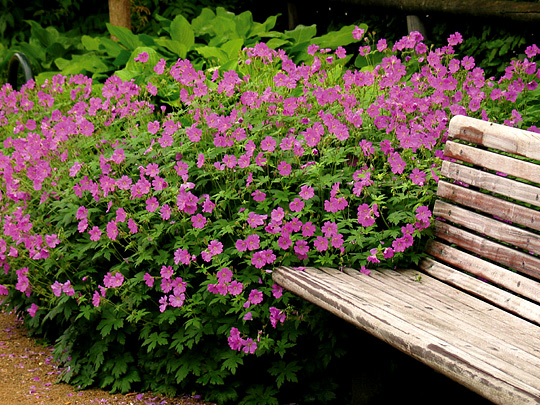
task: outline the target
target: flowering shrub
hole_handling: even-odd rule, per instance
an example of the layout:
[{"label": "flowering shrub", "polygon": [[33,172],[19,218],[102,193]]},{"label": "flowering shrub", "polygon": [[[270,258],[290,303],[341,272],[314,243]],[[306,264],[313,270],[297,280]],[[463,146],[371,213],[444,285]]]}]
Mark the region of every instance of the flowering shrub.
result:
[{"label": "flowering shrub", "polygon": [[[5,274],[0,290],[35,332],[57,339],[55,355],[67,364],[63,380],[82,386],[98,385],[125,392],[135,387],[164,392],[203,386],[210,399],[251,403],[275,403],[279,390],[327,365],[335,351],[335,338],[316,311],[271,282],[273,266],[354,266],[369,274],[372,267],[407,265],[420,259],[423,238],[429,235],[430,211],[449,117],[461,113],[514,125],[529,125],[534,122],[540,72],[532,60],[514,61],[500,80],[485,77],[472,58],[455,59],[453,47],[462,41],[458,33],[450,37],[448,47],[429,51],[416,32],[390,47],[383,41],[362,44],[359,51],[367,58],[382,54],[382,63],[371,70],[345,70],[345,49],[330,50],[311,45],[307,62],[298,66],[284,53],[260,44],[243,51],[236,70],[196,71],[190,61],[180,59],[171,67],[158,60],[148,83],[143,88],[112,75],[102,86],[83,76],[56,76],[41,86],[31,82],[17,92],[5,84],[1,91],[0,123],[4,148],[0,156],[2,205],[0,251]],[[174,107],[173,112],[147,102],[158,90]],[[304,354],[307,339],[321,349]],[[147,64],[148,56],[142,52],[132,63]],[[532,59],[540,50],[535,45],[526,50]],[[354,39],[362,41],[363,29],[353,30]]]}]

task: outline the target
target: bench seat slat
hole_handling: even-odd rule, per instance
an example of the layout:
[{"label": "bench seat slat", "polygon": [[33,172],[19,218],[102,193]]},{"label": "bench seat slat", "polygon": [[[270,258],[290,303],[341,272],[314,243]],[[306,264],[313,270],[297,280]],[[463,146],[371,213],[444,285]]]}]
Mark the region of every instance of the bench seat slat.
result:
[{"label": "bench seat slat", "polygon": [[[274,270],[274,279],[281,285],[308,300],[338,315],[401,350],[420,360],[493,401],[511,403],[517,400],[523,403],[535,403],[540,401],[540,377],[528,374],[514,367],[500,364],[491,356],[488,361],[470,353],[471,347],[458,347],[450,334],[446,341],[435,335],[444,331],[445,324],[433,317],[430,322],[418,321],[410,313],[411,309],[401,303],[398,296],[392,300],[390,294],[383,294],[384,290],[350,285],[346,282],[327,275],[319,270],[309,268],[304,272],[282,267]],[[457,316],[454,321],[458,328],[461,321]],[[426,311],[422,316],[429,316],[430,312]],[[497,367],[489,362],[497,362]],[[427,332],[422,328],[427,328],[431,333]],[[506,371],[511,370],[514,375]],[[409,322],[414,319],[414,323]]]},{"label": "bench seat slat", "polygon": [[515,204],[515,203],[508,201],[464,187],[449,183],[445,181],[441,180],[438,185],[437,193],[438,197],[457,202],[461,205],[493,215],[507,221],[517,224],[522,225],[535,230],[540,231],[540,215],[536,210]]},{"label": "bench seat slat", "polygon": [[464,144],[448,141],[445,146],[444,156],[456,159],[502,173],[540,184],[540,173],[536,164],[518,159],[473,147]]},{"label": "bench seat slat", "polygon": [[445,263],[446,263],[482,278],[509,290],[535,301],[539,300],[538,292],[540,288],[539,283],[504,268],[442,243],[433,240],[428,242],[425,252]]},{"label": "bench seat slat", "polygon": [[[507,324],[509,318],[507,314],[495,319],[487,319],[485,314],[495,315],[506,312],[499,310],[495,310],[492,305],[481,306],[476,299],[471,300],[470,295],[465,299],[461,299],[459,305],[449,305],[449,297],[446,293],[450,290],[447,285],[430,277],[417,281],[415,276],[419,272],[409,269],[396,271],[385,269],[372,272],[368,277],[354,269],[346,268],[342,270],[347,276],[355,278],[355,285],[361,288],[378,288],[386,292],[383,298],[389,293],[392,301],[396,304],[399,299],[405,304],[414,307],[421,312],[418,316],[422,317],[429,311],[429,328],[434,327],[431,318],[435,317],[444,323],[442,333],[460,338],[468,344],[475,345],[479,344],[492,355],[503,360],[511,353],[521,359],[521,363],[515,366],[535,375],[540,363],[540,336],[527,334],[518,335],[511,329],[519,325],[525,332],[530,332],[530,325],[526,320],[521,322],[513,320],[511,325]],[[456,316],[462,320],[463,324],[458,327],[452,324]],[[493,351],[489,345],[497,346],[497,350]],[[494,328],[494,322],[498,327]],[[327,272],[325,268],[320,269]],[[392,288],[391,292],[388,287]]]},{"label": "bench seat slat", "polygon": [[460,181],[469,185],[493,192],[516,200],[540,207],[540,188],[500,176],[470,167],[447,161],[443,161],[441,169],[441,174],[456,181]]},{"label": "bench seat slat", "polygon": [[[434,231],[436,236],[441,239],[458,246],[468,251],[511,268],[536,279],[540,279],[540,259],[529,254],[515,250],[511,248],[489,240],[456,227],[448,223],[438,222],[435,223]],[[537,289],[540,285],[532,287]],[[531,299],[540,299],[537,297]],[[465,267],[463,270],[468,271]],[[505,273],[502,277],[506,277]]]},{"label": "bench seat slat", "polygon": [[[449,313],[455,313],[454,301],[459,302],[460,311],[467,311],[470,318],[479,329],[484,329],[490,334],[494,334],[503,338],[512,337],[512,343],[531,354],[540,355],[540,348],[537,343],[540,338],[537,332],[537,327],[527,320],[514,321],[513,325],[520,323],[520,330],[509,331],[507,327],[508,316],[505,309],[494,311],[494,305],[477,298],[473,298],[466,292],[453,288],[449,288],[449,284],[428,275],[425,279],[426,274],[420,272],[416,269],[403,269],[392,271],[383,268],[370,273],[370,277],[402,291],[402,285],[406,286],[404,290],[408,296],[415,296],[419,302],[428,302],[432,299],[439,301],[439,306]],[[355,277],[362,277],[363,274],[358,275],[357,270],[351,271],[345,267],[343,271]],[[532,304],[530,302],[518,297],[512,296],[524,303]],[[382,287],[390,293],[390,289]],[[418,275],[422,275],[419,282]],[[423,292],[417,295],[417,291]]]},{"label": "bench seat slat", "polygon": [[[529,252],[540,254],[540,235],[528,231],[497,220],[448,203],[439,199],[435,204],[433,211],[435,217],[441,218],[476,232],[515,246]],[[540,259],[535,259],[530,272],[526,273],[540,279]]]},{"label": "bench seat slat", "polygon": [[[435,301],[428,305],[416,299],[411,299],[407,293],[396,296],[387,291],[381,283],[369,276],[362,275],[358,279],[335,269],[317,268],[309,268],[308,273],[334,285],[339,284],[339,289],[360,299],[368,299],[369,303],[375,307],[374,312],[381,317],[391,316],[404,321],[415,318],[415,328],[425,336],[431,336],[444,341],[452,340],[452,345],[459,349],[468,350],[479,359],[494,367],[510,369],[514,375],[520,375],[522,381],[535,387],[540,377],[533,372],[540,364],[540,359],[527,351],[515,347],[513,343],[490,335],[481,337],[470,318],[468,309],[463,310],[458,306],[454,307],[454,315],[445,317],[440,310],[441,305]],[[512,318],[508,316],[507,328],[512,329],[514,325]],[[402,284],[403,291],[410,290],[406,284]],[[507,334],[506,339],[513,340]],[[512,366],[506,365],[509,360]]]},{"label": "bench seat slat", "polygon": [[[540,309],[537,305],[515,295],[490,284],[461,272],[430,258],[427,258],[420,262],[419,266],[421,270],[435,278],[454,286],[494,304],[533,322],[540,325]],[[537,329],[535,334],[538,335]]]},{"label": "bench seat slat", "polygon": [[533,159],[540,161],[540,150],[538,146],[540,143],[540,134],[479,120],[475,120],[464,116],[456,116],[452,118],[448,133],[449,139],[458,138],[462,140],[487,147]]}]

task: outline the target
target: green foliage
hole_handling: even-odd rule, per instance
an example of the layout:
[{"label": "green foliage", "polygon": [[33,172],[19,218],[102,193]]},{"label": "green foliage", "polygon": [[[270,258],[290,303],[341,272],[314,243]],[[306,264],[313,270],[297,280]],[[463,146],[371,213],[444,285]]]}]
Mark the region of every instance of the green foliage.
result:
[{"label": "green foliage", "polygon": [[[169,63],[173,63],[179,58],[189,58],[199,70],[218,66],[221,70],[235,69],[239,53],[245,47],[250,47],[262,40],[268,40],[269,47],[285,49],[297,63],[308,59],[307,46],[312,43],[333,49],[352,43],[352,26],[344,27],[337,32],[316,37],[316,26],[299,26],[294,30],[281,33],[273,30],[278,16],[270,16],[262,23],[254,22],[252,15],[249,11],[236,15],[218,6],[215,12],[208,8],[203,9],[198,17],[194,18],[191,23],[183,15],[178,15],[172,20],[157,15],[156,21],[159,25],[156,29],[157,35],[135,34],[123,27],[116,27],[106,24],[108,36],[78,36],[76,30],[62,34],[52,27],[44,28],[36,21],[26,21],[31,27],[30,41],[18,43],[8,52],[0,53],[0,68],[7,66],[7,62],[14,51],[22,51],[29,57],[40,84],[58,73],[66,75],[83,74],[91,76],[95,79],[103,80],[116,71],[124,80],[135,79],[138,84],[143,83],[150,72],[146,72],[134,66],[133,53],[149,52],[154,63],[162,57]],[[117,41],[110,40],[111,36],[116,37]]]}]

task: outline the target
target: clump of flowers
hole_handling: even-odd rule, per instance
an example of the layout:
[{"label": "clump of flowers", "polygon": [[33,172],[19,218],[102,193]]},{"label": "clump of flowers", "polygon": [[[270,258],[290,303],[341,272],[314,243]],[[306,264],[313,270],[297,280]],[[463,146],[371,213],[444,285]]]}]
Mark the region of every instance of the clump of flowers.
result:
[{"label": "clump of flowers", "polygon": [[[537,89],[540,73],[533,59],[539,48],[527,48],[527,59],[514,61],[501,79],[486,78],[471,56],[456,60],[453,48],[463,40],[457,32],[443,49],[429,50],[416,32],[391,45],[383,41],[359,47],[361,55],[383,54],[382,63],[367,70],[347,70],[345,50],[309,48],[310,61],[297,66],[283,51],[276,51],[261,43],[242,52],[237,70],[197,71],[189,60],[179,60],[172,66],[158,65],[143,87],[112,76],[101,86],[82,76],[56,76],[41,86],[31,81],[18,92],[5,84],[0,91],[0,130],[4,148],[0,155],[0,262],[4,269],[0,290],[14,306],[27,313],[30,327],[57,337],[56,354],[70,366],[63,378],[82,386],[97,385],[127,392],[135,383],[152,390],[171,390],[191,384],[211,385],[216,390],[242,366],[244,356],[258,356],[278,381],[294,381],[296,375],[276,366],[280,361],[301,362],[292,351],[301,335],[310,335],[310,318],[302,313],[306,306],[271,281],[274,266],[355,266],[367,274],[377,266],[409,265],[419,260],[431,217],[431,208],[449,117],[464,114],[521,126],[535,119],[520,108]],[[149,102],[155,96],[173,108],[156,108]],[[359,41],[365,33],[359,29],[352,33]],[[134,60],[146,64],[147,55],[141,54]],[[328,330],[317,336],[323,341]]]}]

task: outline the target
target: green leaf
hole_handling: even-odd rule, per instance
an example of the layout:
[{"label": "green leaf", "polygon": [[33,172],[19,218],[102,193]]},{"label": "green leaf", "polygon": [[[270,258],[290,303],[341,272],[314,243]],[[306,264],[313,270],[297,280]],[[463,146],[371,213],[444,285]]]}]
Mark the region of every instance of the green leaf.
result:
[{"label": "green leaf", "polygon": [[[183,15],[178,15],[172,22],[170,28],[170,33],[172,40],[177,42],[183,44],[187,50],[191,49],[195,42],[195,36],[193,28]],[[185,58],[185,54],[183,57]]]},{"label": "green leaf", "polygon": [[301,43],[310,41],[316,34],[317,30],[315,24],[310,26],[298,25],[294,30],[290,31],[285,31],[284,37],[287,38],[293,39],[295,44],[299,44]]},{"label": "green leaf", "polygon": [[114,26],[108,23],[106,23],[107,28],[110,34],[118,39],[118,41],[132,51],[139,47],[143,45],[136,35],[132,33],[128,28],[122,27]]},{"label": "green leaf", "polygon": [[156,40],[157,44],[167,49],[179,57],[183,59],[187,56],[188,49],[185,44],[165,38],[160,38]]},{"label": "green leaf", "polygon": [[207,34],[213,30],[211,23],[215,19],[216,15],[210,8],[204,8],[199,16],[192,20],[191,24],[196,34],[200,36]]},{"label": "green leaf", "polygon": [[206,46],[196,48],[196,51],[202,56],[209,61],[212,61],[218,65],[220,65],[228,61],[229,58],[226,52],[216,47]]},{"label": "green leaf", "polygon": [[246,11],[236,16],[235,16],[234,20],[236,25],[236,31],[241,38],[247,38],[253,24],[253,17],[251,11]]},{"label": "green leaf", "polygon": [[[351,25],[342,27],[339,31],[334,31],[329,33],[313,39],[312,43],[318,45],[322,48],[330,48],[335,49],[339,46],[346,46],[357,41],[353,37],[352,33],[355,27],[356,26]],[[358,28],[363,28],[365,31],[368,28],[366,24],[360,24]]]},{"label": "green leaf", "polygon": [[168,340],[169,334],[163,331],[158,334],[157,332],[152,333],[143,343],[142,345],[143,347],[147,345],[148,345],[147,350],[148,353],[152,350],[158,345],[163,346],[168,344]]},{"label": "green leaf", "polygon": [[238,59],[239,53],[241,50],[244,44],[244,40],[241,38],[237,38],[239,39],[234,39],[227,42],[221,46],[221,49],[227,53],[229,59]]},{"label": "green leaf", "polygon": [[243,365],[243,359],[239,353],[239,352],[230,350],[232,351],[228,351],[221,356],[222,360],[224,360],[222,366],[222,370],[226,369],[230,370],[232,374],[235,374],[237,369],[239,365]]},{"label": "green leaf", "polygon": [[30,20],[25,20],[31,27],[31,35],[38,39],[42,46],[45,48],[51,45],[58,37],[57,31],[55,36],[54,33],[57,30],[51,31],[43,28],[38,22]]}]

